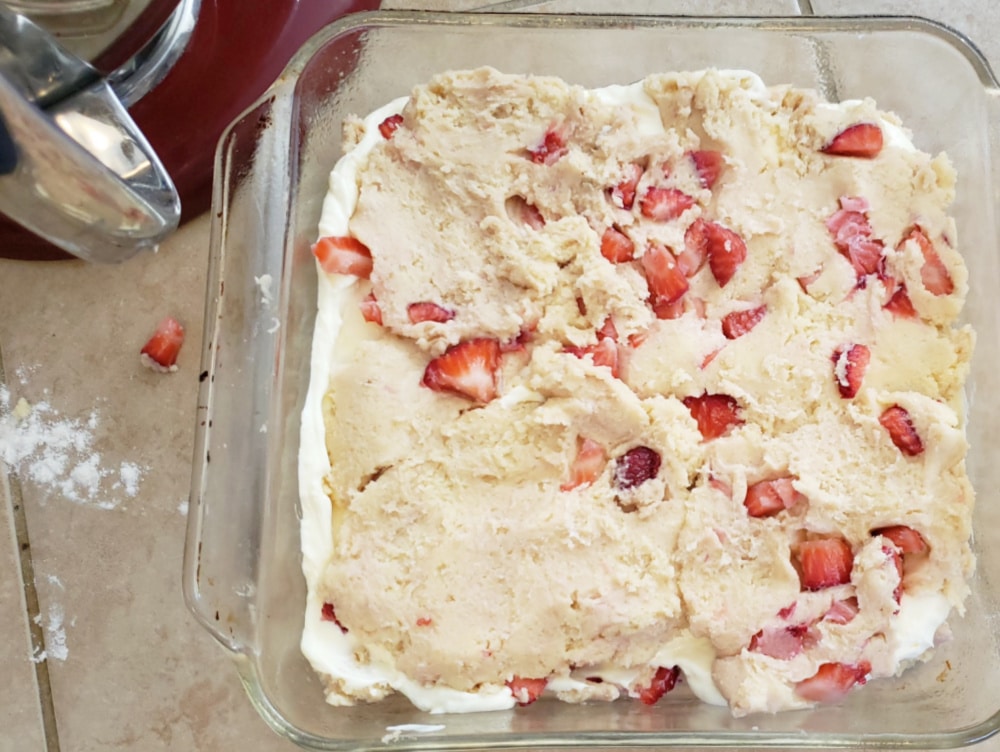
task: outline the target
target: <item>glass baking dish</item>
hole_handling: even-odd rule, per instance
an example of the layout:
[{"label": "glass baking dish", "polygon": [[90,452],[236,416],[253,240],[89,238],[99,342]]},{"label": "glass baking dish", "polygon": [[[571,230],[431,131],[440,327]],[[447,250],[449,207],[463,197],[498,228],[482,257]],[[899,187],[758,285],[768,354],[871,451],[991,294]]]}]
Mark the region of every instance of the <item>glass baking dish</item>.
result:
[{"label": "glass baking dish", "polygon": [[[346,17],[311,38],[264,97],[228,128],[218,148],[200,409],[184,575],[186,602],[213,636],[231,653],[252,702],[275,731],[310,749],[441,749],[533,746],[960,747],[986,738],[1000,729],[1000,682],[1000,464],[990,458],[1000,439],[1000,345],[997,341],[1000,279],[996,207],[1000,110],[999,85],[980,54],[964,38],[936,23],[914,18],[688,18],[379,12]],[[546,700],[512,711],[463,715],[430,715],[414,709],[403,697],[351,708],[328,707],[318,680],[298,650],[306,589],[300,568],[297,463],[300,412],[307,386],[316,294],[315,268],[311,248],[330,169],[340,155],[341,123],[348,113],[365,114],[442,70],[488,65],[510,72],[553,74],[587,87],[630,82],[652,72],[710,67],[752,69],[767,82],[819,88],[831,100],[868,96],[901,116],[924,151],[948,151],[960,175],[954,212],[970,273],[971,290],[965,316],[979,334],[967,395],[970,475],[978,492],[974,545],[979,563],[965,617],[953,619],[954,637],[928,662],[891,681],[876,681],[838,706],[739,719],[678,689],[652,708],[629,702],[568,705]]]}]

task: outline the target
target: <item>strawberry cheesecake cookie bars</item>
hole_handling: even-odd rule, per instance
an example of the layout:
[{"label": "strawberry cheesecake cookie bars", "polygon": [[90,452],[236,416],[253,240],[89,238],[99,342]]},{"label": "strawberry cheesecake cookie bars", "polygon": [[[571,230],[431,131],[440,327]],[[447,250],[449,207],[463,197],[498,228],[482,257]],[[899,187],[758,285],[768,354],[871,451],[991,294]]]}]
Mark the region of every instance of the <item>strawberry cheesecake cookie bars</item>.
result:
[{"label": "strawberry cheesecake cookie bars", "polygon": [[949,614],[961,613],[973,564],[969,543],[973,493],[966,475],[963,391],[974,335],[956,324],[968,286],[950,215],[956,178],[947,158],[919,152],[897,119],[868,100],[829,104],[812,91],[765,85],[751,73],[719,71],[656,75],[632,85],[588,90],[555,79],[477,70],[444,74],[346,129],[346,154],[333,170],[318,239],[319,308],[301,444],[302,544],[308,591],[302,647],[335,705],[378,700],[396,691],[433,713],[501,709],[549,696],[572,702],[629,698],[652,705],[676,684],[739,715],[799,708],[840,699],[859,684],[900,673],[947,637]]}]

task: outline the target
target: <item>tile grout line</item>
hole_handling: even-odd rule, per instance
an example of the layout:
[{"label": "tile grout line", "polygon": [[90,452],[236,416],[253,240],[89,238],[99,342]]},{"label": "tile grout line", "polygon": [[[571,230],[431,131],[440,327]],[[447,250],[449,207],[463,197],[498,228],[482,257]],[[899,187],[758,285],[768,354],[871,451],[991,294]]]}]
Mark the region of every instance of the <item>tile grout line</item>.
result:
[{"label": "tile grout line", "polygon": [[[23,500],[19,478],[11,467],[4,475],[14,528],[21,580],[25,602],[25,612],[33,648],[45,650],[45,639],[37,590],[35,586],[35,577]],[[34,665],[46,752],[60,752],[55,712],[54,702],[48,668],[48,660],[33,661]],[[6,384],[2,353],[0,348],[0,384]]]}]

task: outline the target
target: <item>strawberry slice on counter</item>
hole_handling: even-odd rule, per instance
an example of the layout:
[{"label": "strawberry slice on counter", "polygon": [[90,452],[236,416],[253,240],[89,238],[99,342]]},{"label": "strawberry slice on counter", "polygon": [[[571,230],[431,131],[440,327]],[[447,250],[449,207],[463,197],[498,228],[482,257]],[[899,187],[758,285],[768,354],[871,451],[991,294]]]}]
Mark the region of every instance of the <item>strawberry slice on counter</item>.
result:
[{"label": "strawberry slice on counter", "polygon": [[853,565],[853,554],[847,541],[841,538],[827,538],[804,541],[798,545],[797,554],[800,566],[801,583],[803,590],[814,591],[848,583]]},{"label": "strawberry slice on counter", "polygon": [[852,344],[841,347],[834,351],[832,359],[834,364],[834,378],[841,397],[847,399],[851,399],[856,396],[861,386],[865,372],[870,362],[870,351],[867,346],[859,344]]},{"label": "strawberry slice on counter", "polygon": [[718,180],[724,166],[724,160],[721,152],[714,150],[694,150],[687,153],[692,160],[702,186],[707,189],[711,189]]},{"label": "strawberry slice on counter", "polygon": [[749,516],[757,518],[769,517],[791,508],[801,501],[805,500],[805,496],[797,491],[792,485],[795,477],[789,476],[760,481],[749,486],[743,503]]},{"label": "strawberry slice on counter", "polygon": [[[688,229],[685,234],[685,268],[701,257],[707,257],[710,269],[719,286],[723,287],[730,281],[747,257],[747,250],[744,240],[734,231],[718,223],[699,218]],[[687,261],[690,256],[692,262]]]},{"label": "strawberry slice on counter", "polygon": [[371,292],[358,304],[365,321],[381,325],[383,324],[381,309],[373,292]]},{"label": "strawberry slice on counter", "polygon": [[426,367],[422,380],[423,385],[435,391],[448,392],[485,404],[497,396],[497,376],[501,358],[500,344],[497,340],[488,338],[477,338],[452,345],[441,355],[431,360]]},{"label": "strawberry slice on counter", "polygon": [[883,309],[890,312],[894,317],[915,319],[918,315],[908,295],[905,284],[900,284],[895,290],[887,302],[883,305]]},{"label": "strawberry slice on counter", "polygon": [[903,525],[893,525],[872,530],[872,535],[880,535],[890,540],[903,555],[912,554],[923,554],[928,552],[929,547],[923,536],[917,531],[910,527]]},{"label": "strawberry slice on counter", "polygon": [[543,678],[539,679],[525,678],[514,676],[511,680],[507,681],[506,685],[510,690],[514,698],[520,706],[526,706],[535,702],[541,695],[547,684],[547,679]]},{"label": "strawberry slice on counter", "polygon": [[888,433],[893,443],[905,456],[918,456],[924,451],[924,447],[907,410],[898,405],[893,405],[885,410],[879,418],[879,422]]},{"label": "strawberry slice on counter", "polygon": [[856,685],[862,685],[866,683],[868,675],[871,671],[871,665],[864,661],[855,665],[851,665],[840,663],[825,663],[820,665],[816,673],[811,677],[796,683],[796,693],[804,699],[816,702],[827,703],[839,701]]},{"label": "strawberry slice on counter", "polygon": [[868,158],[873,158],[879,154],[883,147],[883,134],[880,126],[870,123],[859,123],[848,127],[836,134],[833,138],[821,151],[829,155]]},{"label": "strawberry slice on counter", "polygon": [[688,408],[696,422],[704,440],[711,440],[724,435],[732,428],[743,424],[744,420],[740,416],[740,409],[736,399],[728,395],[705,393],[699,396],[690,396],[683,399],[683,403]]},{"label": "strawberry slice on counter", "polygon": [[676,188],[652,187],[648,188],[640,200],[640,210],[643,216],[657,221],[664,222],[675,219],[688,209],[693,206],[695,202],[694,198]]},{"label": "strawberry slice on counter", "polygon": [[398,128],[403,124],[403,116],[400,114],[395,114],[386,118],[379,124],[378,128],[384,139],[390,139]]},{"label": "strawberry slice on counter", "polygon": [[607,456],[603,446],[588,438],[578,437],[577,444],[577,453],[570,467],[569,480],[560,486],[560,490],[568,491],[578,487],[591,484],[601,475],[607,462]]},{"label": "strawberry slice on counter", "polygon": [[731,340],[740,337],[753,329],[763,318],[767,311],[767,307],[762,305],[756,308],[732,312],[723,317],[721,324],[723,336]]},{"label": "strawberry slice on counter", "polygon": [[335,623],[345,635],[349,631],[339,620],[336,615],[333,604],[329,602],[324,602],[321,611],[321,621],[327,621]]},{"label": "strawberry slice on counter", "polygon": [[649,685],[638,689],[636,694],[639,701],[646,705],[653,705],[664,695],[672,690],[675,686],[680,673],[679,668],[675,666],[670,668],[664,667],[658,667]]},{"label": "strawberry slice on counter", "polygon": [[319,239],[312,247],[312,251],[324,272],[354,275],[365,279],[369,279],[373,266],[371,251],[362,243],[351,236],[328,236]]},{"label": "strawberry slice on counter", "polygon": [[445,308],[435,303],[428,301],[420,301],[408,305],[407,310],[408,319],[413,324],[429,322],[445,323],[454,319],[456,314],[453,310]]},{"label": "strawberry slice on counter", "polygon": [[602,235],[600,248],[602,256],[612,263],[620,263],[631,261],[634,257],[635,246],[632,240],[623,232],[614,226],[607,228]]},{"label": "strawberry slice on counter", "polygon": [[614,482],[616,487],[623,490],[629,490],[655,477],[660,469],[661,461],[661,455],[655,450],[645,446],[636,446],[617,458],[614,471]]},{"label": "strawberry slice on counter", "polygon": [[537,164],[552,165],[568,152],[564,128],[553,126],[548,129],[544,135],[542,142],[532,149],[527,150],[531,161]]},{"label": "strawberry slice on counter", "polygon": [[687,278],[679,266],[676,259],[669,249],[657,242],[651,242],[640,260],[650,294],[650,301],[655,310],[657,305],[668,306],[678,301],[690,287]]},{"label": "strawberry slice on counter", "polygon": [[176,361],[185,337],[184,327],[174,317],[166,317],[159,322],[153,334],[141,349],[140,357],[143,365],[153,370],[165,373],[177,370]]},{"label": "strawberry slice on counter", "polygon": [[640,164],[632,163],[626,169],[626,173],[624,179],[609,190],[609,195],[612,202],[615,206],[627,210],[631,210],[634,204],[637,186],[644,172],[644,168]]},{"label": "strawberry slice on counter", "polygon": [[919,226],[914,226],[904,237],[897,246],[897,250],[908,241],[916,242],[921,251],[924,261],[921,270],[921,280],[925,288],[935,296],[949,295],[954,292],[954,283],[947,268],[934,247],[930,239]]}]

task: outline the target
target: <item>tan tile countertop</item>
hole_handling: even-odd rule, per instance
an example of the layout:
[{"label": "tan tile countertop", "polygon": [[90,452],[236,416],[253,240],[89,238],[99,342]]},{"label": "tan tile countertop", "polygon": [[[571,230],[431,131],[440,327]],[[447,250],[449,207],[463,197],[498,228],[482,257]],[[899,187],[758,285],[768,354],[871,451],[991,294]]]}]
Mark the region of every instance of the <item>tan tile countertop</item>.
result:
[{"label": "tan tile countertop", "polygon": [[[149,253],[117,267],[97,267],[78,262],[34,263],[0,260],[0,407],[31,414],[38,424],[14,449],[25,457],[0,470],[0,752],[119,750],[288,751],[295,747],[273,735],[254,712],[227,657],[186,611],[181,594],[181,565],[193,447],[209,225],[204,216],[184,226],[154,255]],[[1000,16],[992,0],[823,0],[738,2],[725,0],[611,2],[560,0],[548,4],[552,10],[622,8],[635,12],[796,14],[800,12],[921,15],[943,21],[968,35],[1000,71]],[[140,367],[137,355],[156,321],[168,313],[180,318],[188,330],[177,373],[161,376]],[[486,0],[396,0],[385,7],[465,9],[483,5]],[[979,748],[1000,752],[1000,737]]]}]

